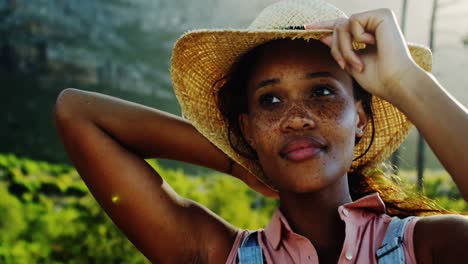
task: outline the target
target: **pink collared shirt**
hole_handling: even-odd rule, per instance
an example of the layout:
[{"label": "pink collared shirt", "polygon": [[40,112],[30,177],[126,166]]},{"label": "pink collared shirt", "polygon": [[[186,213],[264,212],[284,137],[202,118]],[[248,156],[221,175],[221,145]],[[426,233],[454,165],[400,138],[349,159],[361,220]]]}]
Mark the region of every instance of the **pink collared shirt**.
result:
[{"label": "pink collared shirt", "polygon": [[[388,226],[392,218],[387,215],[384,203],[378,193],[374,193],[353,202],[343,205],[338,208],[339,217],[345,222],[345,239],[343,247],[338,263],[357,263],[362,264],[373,263],[377,264],[375,253],[382,243]],[[319,263],[317,253],[311,242],[306,238],[292,231],[285,217],[278,208],[273,215],[270,222],[266,228],[258,231],[258,239],[259,243],[262,248],[266,263]],[[416,263],[413,247],[413,236],[415,224],[420,218],[416,217],[408,222],[405,230],[403,247],[405,254],[406,263]],[[226,263],[229,264],[236,264],[237,251],[244,237],[248,234],[248,230],[239,230]]]}]

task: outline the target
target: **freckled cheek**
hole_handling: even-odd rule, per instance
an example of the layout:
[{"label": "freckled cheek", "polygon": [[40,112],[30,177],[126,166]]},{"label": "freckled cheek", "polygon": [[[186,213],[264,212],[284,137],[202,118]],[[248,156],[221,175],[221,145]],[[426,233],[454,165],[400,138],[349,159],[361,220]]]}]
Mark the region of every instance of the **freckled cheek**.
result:
[{"label": "freckled cheek", "polygon": [[309,110],[318,120],[326,122],[327,121],[332,121],[339,122],[342,118],[344,114],[347,107],[347,102],[343,99],[335,99],[334,101],[326,100],[315,101],[313,100],[308,103]]},{"label": "freckled cheek", "polygon": [[338,101],[332,104],[324,104],[321,109],[317,110],[317,120],[320,120],[321,133],[326,136],[331,148],[330,150],[335,158],[340,157],[339,159],[348,159],[349,153],[352,154],[354,147],[354,140],[355,110],[352,105],[343,100],[342,102]]},{"label": "freckled cheek", "polygon": [[277,136],[280,134],[280,120],[279,115],[269,114],[258,114],[253,116],[251,120],[251,124],[253,128],[253,133],[255,141],[257,144],[257,152],[262,150],[268,153],[268,149],[272,148],[276,144],[272,144],[276,141]]},{"label": "freckled cheek", "polygon": [[324,101],[313,104],[312,108],[318,120],[330,123],[334,123],[339,126],[348,126],[350,122],[352,123],[354,119],[355,114],[355,110],[352,106],[352,102],[343,98],[336,98],[335,100],[330,102]]}]

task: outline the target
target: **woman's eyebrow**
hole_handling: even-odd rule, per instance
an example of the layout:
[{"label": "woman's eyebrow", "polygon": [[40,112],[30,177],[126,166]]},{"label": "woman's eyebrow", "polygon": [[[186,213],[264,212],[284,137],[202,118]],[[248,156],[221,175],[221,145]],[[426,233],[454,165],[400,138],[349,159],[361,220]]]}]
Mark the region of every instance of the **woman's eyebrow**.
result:
[{"label": "woman's eyebrow", "polygon": [[260,82],[258,84],[256,88],[257,89],[262,88],[269,85],[273,85],[279,83],[280,81],[280,79],[278,78],[274,78],[272,79],[267,79]]},{"label": "woman's eyebrow", "polygon": [[304,79],[309,79],[314,78],[327,77],[336,78],[329,72],[310,72],[305,75]]}]

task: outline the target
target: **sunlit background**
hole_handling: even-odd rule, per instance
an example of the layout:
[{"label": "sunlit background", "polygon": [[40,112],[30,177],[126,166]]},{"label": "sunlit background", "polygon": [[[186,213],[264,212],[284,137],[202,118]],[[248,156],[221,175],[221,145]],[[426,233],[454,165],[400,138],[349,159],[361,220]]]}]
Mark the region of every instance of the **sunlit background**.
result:
[{"label": "sunlit background", "polygon": [[[50,262],[74,259],[81,263],[92,261],[107,264],[117,248],[128,255],[119,257],[117,261],[138,263],[146,261],[136,251],[131,245],[122,242],[122,235],[113,227],[94,202],[75,173],[63,166],[70,165],[52,122],[52,108],[59,92],[67,86],[104,93],[177,114],[180,110],[173,92],[169,73],[171,50],[178,37],[188,30],[200,28],[245,28],[264,7],[276,1],[268,0],[200,0],[194,1],[144,0],[0,0],[0,121],[0,185],[6,192],[0,194],[0,264],[21,255],[25,260]],[[447,90],[464,105],[468,106],[468,0],[407,0],[405,34],[408,41],[429,46],[432,28],[434,64],[433,73]],[[401,23],[405,1],[363,0],[329,0],[348,14],[384,7],[393,9]],[[403,175],[416,176],[417,132],[413,130],[396,157]],[[67,251],[65,242],[75,245],[80,232],[85,232],[92,221],[105,221],[106,225],[94,225],[100,238],[87,237],[86,245],[74,250],[88,253],[79,260],[76,253]],[[425,145],[424,174],[427,180],[445,172],[429,148]],[[206,169],[170,161],[159,161],[160,165],[169,168],[181,168],[189,175],[206,175],[212,173]],[[257,197],[252,205],[246,198],[246,210],[269,210],[274,207],[271,202],[260,201],[256,195],[243,189],[246,197]],[[242,227],[262,227],[268,219],[258,217],[251,223],[226,217]],[[69,208],[68,203],[78,204],[87,210],[86,215],[62,209]],[[444,194],[457,198],[452,184],[443,180],[447,186]],[[183,172],[167,172],[167,177],[179,180]],[[204,195],[185,193],[180,189],[182,194],[195,199]],[[74,193],[80,198],[73,200],[63,200]],[[38,202],[46,205],[31,207],[27,203]],[[27,235],[33,223],[37,233]],[[90,247],[104,244],[108,247],[94,250]],[[462,200],[456,208],[463,209],[467,206]],[[233,181],[214,184],[236,185]],[[1,230],[9,230],[14,233],[3,234]],[[57,213],[53,216],[46,214],[51,210]],[[232,191],[240,192],[238,187],[232,187]],[[14,204],[17,212],[8,207]],[[213,194],[212,199],[223,199]],[[18,223],[13,229],[12,220]],[[60,227],[65,220],[67,227]],[[41,244],[34,244],[35,238]]]},{"label": "sunlit background", "polygon": [[[260,10],[274,1],[260,0],[254,1],[248,0],[152,1],[146,0],[122,1],[0,0],[0,78],[4,92],[1,98],[0,108],[3,122],[0,131],[0,151],[56,162],[68,162],[51,124],[50,112],[55,99],[62,88],[69,87],[98,91],[175,113],[180,113],[171,85],[169,66],[171,50],[176,39],[185,31],[198,28],[245,28]],[[434,27],[434,73],[445,87],[464,105],[468,105],[468,15],[468,1],[456,0],[439,0]],[[432,6],[433,0],[411,0],[407,2],[406,35],[408,41],[429,46]],[[383,7],[392,8],[401,21],[403,1],[363,0],[348,1],[330,0],[348,14]],[[414,168],[416,155],[415,132],[402,147],[400,165],[404,168]],[[442,168],[429,149],[426,154],[427,168]],[[200,168],[190,168],[196,172]]]}]

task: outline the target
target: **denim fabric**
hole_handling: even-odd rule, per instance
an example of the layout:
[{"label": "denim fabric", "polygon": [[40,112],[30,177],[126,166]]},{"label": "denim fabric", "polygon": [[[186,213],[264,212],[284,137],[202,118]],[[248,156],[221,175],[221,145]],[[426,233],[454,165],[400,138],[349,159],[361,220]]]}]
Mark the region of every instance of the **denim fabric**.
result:
[{"label": "denim fabric", "polygon": [[257,237],[257,232],[255,231],[246,236],[238,250],[238,254],[239,264],[263,264],[263,257],[262,250],[258,242]]},{"label": "denim fabric", "polygon": [[405,256],[404,251],[402,246],[404,237],[404,233],[406,225],[412,217],[408,217],[403,219],[399,219],[398,217],[393,217],[386,232],[384,240],[381,247],[377,250],[376,255],[379,264],[405,264]]}]

